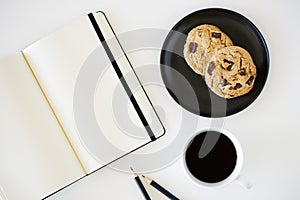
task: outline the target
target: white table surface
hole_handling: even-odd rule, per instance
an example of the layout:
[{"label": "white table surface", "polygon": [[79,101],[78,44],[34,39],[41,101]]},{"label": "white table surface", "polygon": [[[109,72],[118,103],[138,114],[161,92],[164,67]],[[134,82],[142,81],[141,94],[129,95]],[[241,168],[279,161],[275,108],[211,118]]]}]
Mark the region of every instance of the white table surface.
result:
[{"label": "white table surface", "polygon": [[[91,11],[101,10],[105,12],[117,34],[143,28],[150,28],[169,29],[180,19],[191,12],[202,8],[213,7],[221,7],[234,10],[244,15],[256,24],[266,39],[269,48],[271,61],[269,77],[266,86],[257,100],[245,110],[225,119],[224,124],[225,129],[235,134],[242,146],[244,153],[244,165],[241,173],[253,183],[253,188],[248,191],[235,182],[223,188],[210,190],[201,188],[192,182],[186,175],[183,169],[181,157],[166,166],[161,166],[162,169],[147,174],[169,189],[182,199],[190,200],[201,199],[221,199],[226,200],[249,199],[295,200],[300,199],[299,185],[300,173],[300,113],[300,90],[298,86],[299,82],[300,67],[297,60],[300,55],[299,46],[300,22],[299,1],[295,0],[282,1],[260,0],[245,1],[231,0],[211,0],[176,1],[164,0],[140,1],[136,0],[124,1],[110,0],[88,1],[53,0],[48,2],[29,0],[25,1],[7,0],[0,0],[0,24],[1,28],[0,47],[0,58],[21,50],[28,45],[77,18]],[[66,200],[85,199],[142,199],[130,174],[117,171],[107,167],[82,180],[48,199],[55,200],[62,199]],[[168,114],[166,114],[167,135],[155,144],[153,148],[163,148],[168,139],[172,137],[172,122],[168,122]],[[210,120],[187,113],[192,117],[200,120],[199,130],[210,125]],[[142,60],[138,58],[139,53],[134,53],[129,56],[134,66],[142,65]],[[153,199],[165,199],[152,188],[146,187]],[[157,58],[149,56],[147,63],[153,63],[158,62]],[[159,104],[158,99],[153,93],[151,97],[155,104]],[[167,106],[163,112],[169,112]],[[145,150],[152,148],[152,146],[148,146]],[[165,101],[171,101],[169,97]]]}]

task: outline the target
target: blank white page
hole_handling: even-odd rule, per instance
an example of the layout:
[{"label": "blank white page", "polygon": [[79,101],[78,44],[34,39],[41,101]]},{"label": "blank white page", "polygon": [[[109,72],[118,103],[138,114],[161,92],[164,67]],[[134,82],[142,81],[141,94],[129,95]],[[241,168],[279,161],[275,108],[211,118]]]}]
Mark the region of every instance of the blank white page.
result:
[{"label": "blank white page", "polygon": [[24,50],[23,51],[38,80],[46,94],[58,118],[61,122],[84,166],[86,171],[92,171],[102,166],[82,147],[75,124],[73,114],[73,93],[77,76],[81,66],[89,54],[96,48],[98,44],[93,31],[89,24],[87,17],[79,19],[63,28],[40,40],[31,45]]},{"label": "blank white page", "polygon": [[0,60],[0,127],[0,186],[2,186],[1,193],[9,199],[40,199],[85,175],[82,169],[62,131],[48,105],[41,91],[25,61],[21,53],[19,53]]}]

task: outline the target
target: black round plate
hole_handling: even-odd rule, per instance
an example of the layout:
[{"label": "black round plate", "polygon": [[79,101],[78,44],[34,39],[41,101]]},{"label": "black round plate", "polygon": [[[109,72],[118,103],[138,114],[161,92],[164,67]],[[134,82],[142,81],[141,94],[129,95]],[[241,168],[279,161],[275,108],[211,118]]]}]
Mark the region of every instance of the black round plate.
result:
[{"label": "black round plate", "polygon": [[[264,86],[268,75],[269,67],[269,55],[266,43],[261,33],[253,23],[240,14],[229,10],[218,8],[211,8],[194,12],[185,17],[176,24],[169,33],[164,42],[160,60],[161,68],[161,74],[165,85],[173,99],[184,108],[193,113],[207,117],[225,117],[236,113],[246,108],[258,97]],[[183,49],[187,35],[191,29],[202,24],[210,24],[218,26],[224,32],[228,35],[236,46],[240,46],[247,50],[251,55],[256,66],[257,70],[257,76],[252,90],[248,93],[239,97],[231,99],[224,99],[211,92],[205,83],[202,76],[196,74],[187,64],[183,56]],[[192,90],[188,89],[186,81],[191,86]],[[178,78],[178,72],[182,77]],[[190,100],[195,97],[196,101]]]}]

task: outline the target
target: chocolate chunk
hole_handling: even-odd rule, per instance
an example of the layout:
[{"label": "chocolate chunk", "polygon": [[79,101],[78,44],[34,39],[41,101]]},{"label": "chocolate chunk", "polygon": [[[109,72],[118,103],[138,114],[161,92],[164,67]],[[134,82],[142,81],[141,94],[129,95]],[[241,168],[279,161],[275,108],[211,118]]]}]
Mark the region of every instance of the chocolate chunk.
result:
[{"label": "chocolate chunk", "polygon": [[246,83],[247,85],[251,85],[252,81],[253,83],[254,77],[255,76],[251,76],[247,81]]},{"label": "chocolate chunk", "polygon": [[240,66],[242,66],[242,59],[240,59]]},{"label": "chocolate chunk", "polygon": [[197,43],[193,42],[192,41],[189,45],[189,50],[191,53],[195,53],[197,49],[198,45]]},{"label": "chocolate chunk", "polygon": [[227,63],[234,65],[233,64],[235,63],[229,60],[225,59],[224,58],[224,62]]},{"label": "chocolate chunk", "polygon": [[210,62],[208,67],[207,70],[208,74],[211,75],[212,75],[212,73],[215,68],[215,66],[213,62]]},{"label": "chocolate chunk", "polygon": [[212,37],[217,38],[221,38],[221,33],[212,32]]},{"label": "chocolate chunk", "polygon": [[242,87],[242,84],[238,83],[237,83],[234,88],[234,90],[236,90]]},{"label": "chocolate chunk", "polygon": [[228,65],[226,69],[226,70],[230,71],[231,70],[234,63],[235,62],[230,61],[226,59],[224,59],[224,63],[228,63]]},{"label": "chocolate chunk", "polygon": [[228,79],[222,79],[221,84],[222,87],[224,87],[228,85],[232,85],[226,80]]},{"label": "chocolate chunk", "polygon": [[242,68],[239,73],[241,76],[245,76],[246,74],[246,69],[244,68]]}]

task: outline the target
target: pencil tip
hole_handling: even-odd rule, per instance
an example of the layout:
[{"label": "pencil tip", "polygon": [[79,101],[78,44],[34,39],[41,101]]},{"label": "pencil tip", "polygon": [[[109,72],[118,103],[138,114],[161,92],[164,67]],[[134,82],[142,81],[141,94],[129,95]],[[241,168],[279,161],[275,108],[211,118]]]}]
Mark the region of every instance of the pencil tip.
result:
[{"label": "pencil tip", "polygon": [[144,177],[146,176],[142,175],[143,178],[146,178]]},{"label": "pencil tip", "polygon": [[134,171],[132,167],[131,166],[130,169],[133,173]]}]

